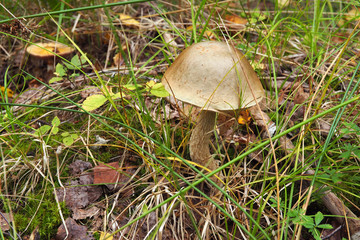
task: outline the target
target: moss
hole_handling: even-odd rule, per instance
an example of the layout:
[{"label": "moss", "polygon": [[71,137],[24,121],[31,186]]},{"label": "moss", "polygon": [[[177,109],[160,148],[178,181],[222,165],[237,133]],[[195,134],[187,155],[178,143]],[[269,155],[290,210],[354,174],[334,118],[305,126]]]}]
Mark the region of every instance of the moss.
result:
[{"label": "moss", "polygon": [[[14,214],[14,218],[15,224],[17,231],[22,232],[26,229],[27,226],[30,222],[30,226],[25,233],[28,234],[37,227],[38,227],[40,235],[42,239],[49,239],[56,234],[57,230],[61,223],[61,220],[57,203],[56,203],[54,194],[52,189],[47,189],[43,198],[42,193],[35,195],[30,195],[24,203],[24,205],[17,209],[16,213]],[[65,206],[65,202],[60,202],[61,211],[66,219],[70,214],[69,210]]]}]

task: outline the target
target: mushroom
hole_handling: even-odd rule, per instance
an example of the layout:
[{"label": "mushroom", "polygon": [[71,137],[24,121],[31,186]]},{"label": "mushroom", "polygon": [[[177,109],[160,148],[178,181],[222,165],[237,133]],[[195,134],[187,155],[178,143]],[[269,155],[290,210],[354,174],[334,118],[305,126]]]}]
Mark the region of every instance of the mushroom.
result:
[{"label": "mushroom", "polygon": [[264,90],[259,79],[251,66],[242,53],[234,47],[222,42],[207,41],[194,44],[183,51],[166,71],[163,76],[162,81],[167,91],[179,100],[201,108],[197,124],[193,130],[190,140],[190,156],[192,160],[212,170],[216,170],[217,166],[215,160],[211,156],[209,147],[211,134],[215,124],[216,112],[224,112],[247,108],[254,106],[264,97]]},{"label": "mushroom", "polygon": [[67,57],[71,55],[74,51],[74,49],[64,44],[56,42],[49,42],[47,43],[36,43],[27,47],[26,52],[31,56],[32,62],[36,67],[41,67],[45,60],[47,67],[47,76],[48,74],[50,78],[54,71],[54,62],[56,58],[56,56]]}]

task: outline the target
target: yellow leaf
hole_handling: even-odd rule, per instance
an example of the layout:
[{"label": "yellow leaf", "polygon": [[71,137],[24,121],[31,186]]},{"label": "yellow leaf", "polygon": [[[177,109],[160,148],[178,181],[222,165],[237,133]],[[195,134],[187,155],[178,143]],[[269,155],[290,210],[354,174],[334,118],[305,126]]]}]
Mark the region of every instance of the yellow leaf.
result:
[{"label": "yellow leaf", "polygon": [[138,27],[139,29],[140,25],[140,22],[136,20],[130,16],[125,14],[119,13],[119,18],[122,23],[127,26],[131,26]]},{"label": "yellow leaf", "polygon": [[146,85],[148,88],[151,88],[157,83],[153,80],[151,80],[147,82]]},{"label": "yellow leaf", "polygon": [[356,9],[357,8],[352,8],[348,13],[345,18],[347,19],[345,20],[352,20],[356,21],[356,20],[360,19],[360,10]]},{"label": "yellow leaf", "polygon": [[239,124],[241,125],[245,125],[249,123],[251,119],[251,117],[248,110],[246,108],[245,110],[241,110],[239,114],[238,121]]},{"label": "yellow leaf", "polygon": [[107,99],[104,95],[100,94],[95,94],[90,96],[85,99],[82,105],[82,108],[87,111],[92,111],[104,105],[107,100]]},{"label": "yellow leaf", "polygon": [[113,236],[109,236],[112,234],[106,233],[101,231],[100,234],[100,240],[106,240],[104,239],[109,240],[113,240]]},{"label": "yellow leaf", "polygon": [[14,92],[10,89],[8,88],[3,87],[5,86],[1,86],[0,89],[2,93],[3,96],[5,94],[5,90],[6,92],[7,97],[11,97],[9,98],[13,97]]}]

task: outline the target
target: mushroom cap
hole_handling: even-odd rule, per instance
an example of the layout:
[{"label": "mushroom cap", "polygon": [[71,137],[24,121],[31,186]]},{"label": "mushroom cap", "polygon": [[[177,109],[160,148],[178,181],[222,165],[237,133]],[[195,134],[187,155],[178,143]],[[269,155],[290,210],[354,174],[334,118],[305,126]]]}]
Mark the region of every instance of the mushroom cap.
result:
[{"label": "mushroom cap", "polygon": [[56,42],[49,42],[47,43],[37,43],[28,47],[27,46],[26,52],[32,56],[41,58],[45,59],[49,58],[53,58],[55,54],[61,56],[65,56],[72,53],[74,49],[64,44]]},{"label": "mushroom cap", "polygon": [[168,92],[178,99],[196,106],[204,108],[204,110],[221,111],[234,110],[254,106],[256,103],[255,99],[259,102],[264,96],[264,90],[259,79],[251,66],[242,53],[237,49],[222,42],[207,41],[194,44],[187,48],[178,56],[170,67],[166,71],[162,79],[162,82]]}]

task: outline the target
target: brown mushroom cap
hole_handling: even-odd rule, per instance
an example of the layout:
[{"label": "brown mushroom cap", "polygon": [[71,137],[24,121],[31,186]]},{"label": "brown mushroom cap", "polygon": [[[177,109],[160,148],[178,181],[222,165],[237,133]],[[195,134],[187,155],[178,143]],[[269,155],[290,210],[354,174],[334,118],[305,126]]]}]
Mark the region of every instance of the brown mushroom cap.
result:
[{"label": "brown mushroom cap", "polygon": [[260,101],[264,96],[264,90],[259,79],[251,66],[242,53],[238,50],[222,42],[207,41],[194,44],[186,49],[177,57],[172,65],[168,68],[163,77],[162,82],[167,90],[179,100],[204,108],[204,110],[221,111],[232,110],[250,107],[256,104],[255,100]]},{"label": "brown mushroom cap", "polygon": [[37,57],[43,59],[53,58],[55,54],[61,56],[66,56],[70,54],[74,51],[74,49],[64,44],[55,42],[50,42],[48,43],[37,43],[28,47],[27,46],[26,52],[32,56]]}]

